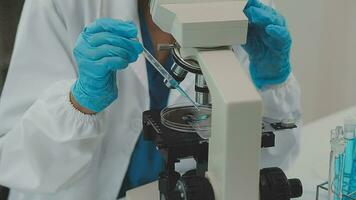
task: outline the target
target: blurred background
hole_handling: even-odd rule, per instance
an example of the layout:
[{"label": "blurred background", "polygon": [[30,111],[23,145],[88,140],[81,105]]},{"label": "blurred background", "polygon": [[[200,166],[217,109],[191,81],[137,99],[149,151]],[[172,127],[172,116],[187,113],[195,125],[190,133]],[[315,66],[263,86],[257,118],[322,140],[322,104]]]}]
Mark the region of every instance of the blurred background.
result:
[{"label": "blurred background", "polygon": [[[11,56],[13,45],[15,39],[17,27],[21,12],[23,6],[24,0],[0,0],[0,94],[2,89],[5,79],[7,71]],[[0,186],[0,200],[6,200],[9,192],[7,188]],[[1,99],[1,94],[0,97]]]},{"label": "blurred background", "polygon": [[295,74],[301,85],[304,116],[304,122],[309,123],[319,118],[349,107],[356,104],[356,20],[356,0],[275,0],[278,8],[286,17],[293,36],[294,43],[293,44],[292,61],[294,68]]},{"label": "blurred background", "polygon": [[0,93],[3,86],[7,71],[11,56],[14,41],[16,34],[17,27],[21,12],[24,0],[10,0],[12,1],[4,0],[0,0]]},{"label": "blurred background", "polygon": [[[301,85],[303,94],[304,121],[308,123],[327,115],[349,107],[356,104],[356,58],[356,24],[354,20],[356,17],[356,0],[350,0],[275,0],[278,8],[286,17],[293,36],[294,42],[292,58],[295,74]],[[11,54],[20,12],[24,0],[12,0],[10,1],[0,0],[0,90],[1,90],[10,58]]]}]

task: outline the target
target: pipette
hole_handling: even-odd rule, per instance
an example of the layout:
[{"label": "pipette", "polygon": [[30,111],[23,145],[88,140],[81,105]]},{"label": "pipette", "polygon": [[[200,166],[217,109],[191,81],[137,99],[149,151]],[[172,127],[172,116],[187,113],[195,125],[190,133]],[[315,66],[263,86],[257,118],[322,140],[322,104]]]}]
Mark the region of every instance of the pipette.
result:
[{"label": "pipette", "polygon": [[182,95],[192,103],[195,108],[199,111],[199,105],[188,95],[186,91],[181,88],[178,81],[176,81],[162,65],[155,59],[153,55],[151,55],[149,51],[144,47],[143,46],[144,52],[143,50],[143,54],[145,57],[154,67],[166,80],[170,85],[173,88],[180,92],[181,96]]}]

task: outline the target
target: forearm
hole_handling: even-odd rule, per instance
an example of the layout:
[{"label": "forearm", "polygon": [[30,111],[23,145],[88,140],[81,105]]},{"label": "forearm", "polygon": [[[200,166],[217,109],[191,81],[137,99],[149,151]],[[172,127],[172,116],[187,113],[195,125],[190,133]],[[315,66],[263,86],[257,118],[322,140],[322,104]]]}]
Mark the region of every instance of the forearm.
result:
[{"label": "forearm", "polygon": [[264,108],[263,116],[275,120],[282,120],[287,119],[296,120],[297,128],[274,132],[276,136],[275,140],[276,146],[272,148],[262,149],[262,158],[261,167],[273,167],[278,166],[285,170],[287,170],[294,162],[300,151],[300,132],[302,127],[301,114],[301,95],[299,85],[292,73],[286,82],[278,85],[268,86],[259,91],[263,100]]},{"label": "forearm", "polygon": [[40,97],[36,101],[23,115],[13,127],[6,134],[1,140],[0,157],[0,184],[16,189],[29,191],[39,193],[52,193],[57,191],[61,188],[65,188],[67,184],[77,180],[79,178],[78,173],[82,174],[92,164],[94,156],[101,144],[103,134],[105,133],[104,116],[103,112],[95,115],[87,115],[75,110],[70,102],[68,95],[72,81],[58,83],[51,87]]},{"label": "forearm", "polygon": [[[260,90],[257,91],[260,93],[264,106],[264,117],[272,118],[276,120],[291,119],[299,119],[301,115],[301,93],[299,85],[292,72],[289,77],[285,83],[273,85],[266,86]],[[249,58],[245,50],[240,46],[234,46],[234,51],[237,58],[248,75],[250,75],[249,71],[249,67],[250,63]]]}]

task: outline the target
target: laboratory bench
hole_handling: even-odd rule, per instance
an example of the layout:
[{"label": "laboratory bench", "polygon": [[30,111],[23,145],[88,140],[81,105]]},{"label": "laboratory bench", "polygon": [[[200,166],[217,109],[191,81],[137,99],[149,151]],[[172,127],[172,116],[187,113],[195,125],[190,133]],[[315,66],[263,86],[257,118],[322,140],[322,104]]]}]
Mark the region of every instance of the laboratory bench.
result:
[{"label": "laboratory bench", "polygon": [[[306,125],[302,128],[301,147],[300,153],[294,165],[286,172],[288,177],[291,178],[296,177],[301,179],[304,189],[304,196],[298,200],[312,200],[316,199],[316,191],[317,185],[327,181],[328,178],[330,150],[330,131],[336,127],[344,124],[345,117],[356,114],[356,106],[355,106],[320,119],[311,123]],[[319,200],[327,200],[327,192],[322,191],[319,196]]]}]

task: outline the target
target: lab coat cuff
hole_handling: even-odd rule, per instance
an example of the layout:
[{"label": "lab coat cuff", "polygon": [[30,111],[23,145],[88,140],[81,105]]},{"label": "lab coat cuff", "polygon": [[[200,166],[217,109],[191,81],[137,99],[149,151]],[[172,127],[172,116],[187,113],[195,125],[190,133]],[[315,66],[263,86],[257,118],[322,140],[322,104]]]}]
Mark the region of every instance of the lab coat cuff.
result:
[{"label": "lab coat cuff", "polygon": [[63,102],[63,110],[76,122],[86,124],[93,124],[97,123],[102,119],[104,118],[105,112],[101,112],[94,114],[91,115],[80,112],[79,110],[74,107],[70,99],[70,94],[71,88],[75,81],[73,80],[69,81],[67,81],[63,83],[64,87],[63,94],[64,101]]},{"label": "lab coat cuff", "polygon": [[[38,105],[41,105],[52,116],[54,121],[63,127],[72,127],[71,131],[67,131],[62,134],[68,134],[69,137],[83,138],[90,137],[94,137],[103,133],[105,128],[106,127],[104,123],[106,120],[104,119],[106,114],[105,112],[98,113],[94,115],[88,115],[81,112],[75,108],[72,104],[70,100],[70,90],[71,86],[74,82],[74,80],[67,81],[61,81],[54,84],[49,88],[39,100]],[[69,132],[72,132],[71,136],[69,136]]]},{"label": "lab coat cuff", "polygon": [[292,73],[287,80],[287,81],[281,84],[271,86],[267,86],[263,88],[263,89],[259,91],[261,95],[263,102],[264,107],[263,114],[264,117],[273,119],[278,120],[291,119],[297,121],[299,121],[301,117],[301,102],[300,97],[301,93],[298,82]]}]

